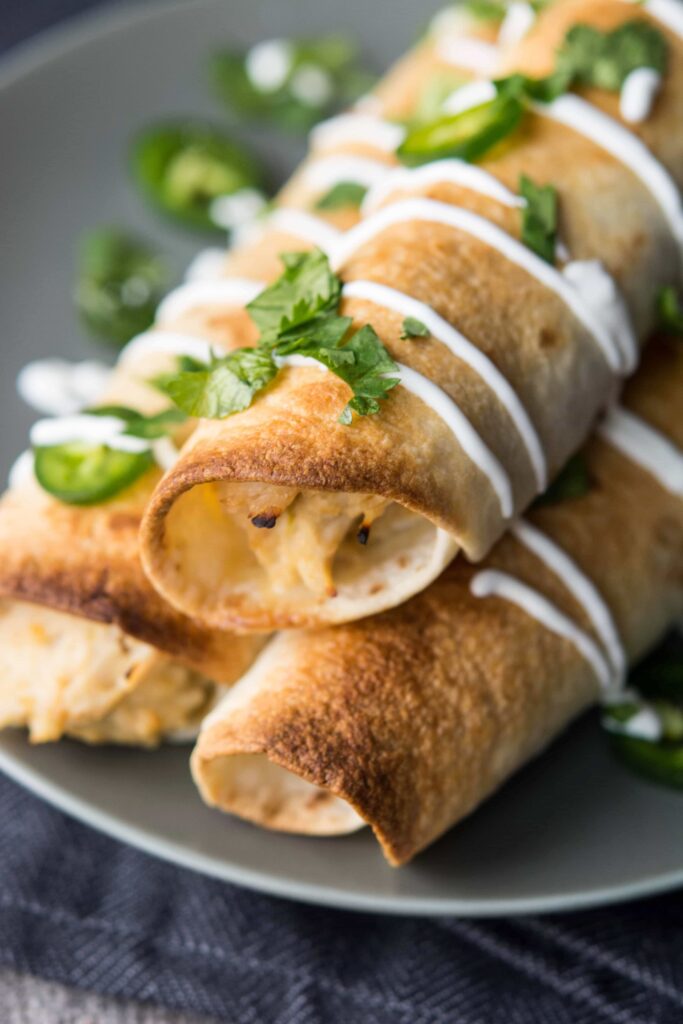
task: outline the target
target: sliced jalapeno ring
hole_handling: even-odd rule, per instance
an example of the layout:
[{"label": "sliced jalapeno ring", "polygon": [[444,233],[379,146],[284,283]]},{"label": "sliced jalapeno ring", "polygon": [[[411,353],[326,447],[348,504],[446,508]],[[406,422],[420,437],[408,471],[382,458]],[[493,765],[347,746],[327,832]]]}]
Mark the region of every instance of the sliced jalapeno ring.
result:
[{"label": "sliced jalapeno ring", "polygon": [[210,205],[217,197],[233,193],[244,188],[258,186],[262,177],[260,169],[249,154],[218,129],[200,122],[187,121],[153,126],[139,137],[133,148],[133,171],[141,190],[160,211],[191,227],[204,230],[217,228],[210,216]]},{"label": "sliced jalapeno ring", "polygon": [[683,789],[683,743],[653,742],[635,737],[620,735],[611,735],[611,744],[618,757],[634,771],[643,776],[660,784],[679,789]]},{"label": "sliced jalapeno ring", "polygon": [[88,505],[102,502],[124,490],[155,464],[152,453],[148,451],[134,453],[112,448],[106,445],[83,442],[72,442],[59,445],[34,448],[36,478],[44,490],[65,503],[77,505]]},{"label": "sliced jalapeno ring", "polygon": [[523,104],[514,97],[499,95],[490,101],[457,114],[444,116],[428,124],[410,130],[397,152],[399,157],[405,164],[415,165],[446,158],[458,158],[469,161],[476,161],[495,145],[516,129],[524,112]]},{"label": "sliced jalapeno ring", "polygon": [[74,295],[74,302],[80,319],[89,333],[104,341],[120,346],[148,328],[153,321],[156,308],[168,284],[167,272],[155,249],[136,236],[115,228],[104,227],[90,231],[81,241]]},{"label": "sliced jalapeno ring", "polygon": [[146,439],[155,439],[166,435],[174,428],[187,420],[186,414],[173,406],[153,415],[147,416],[132,408],[118,405],[104,405],[83,410],[89,415],[108,416],[119,418],[127,424],[123,434]]}]

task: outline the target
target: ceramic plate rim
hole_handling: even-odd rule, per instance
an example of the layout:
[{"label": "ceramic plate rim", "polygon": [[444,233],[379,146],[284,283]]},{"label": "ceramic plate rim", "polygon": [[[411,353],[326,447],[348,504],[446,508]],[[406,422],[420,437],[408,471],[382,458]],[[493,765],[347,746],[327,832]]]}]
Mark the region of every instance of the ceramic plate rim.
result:
[{"label": "ceramic plate rim", "polygon": [[[683,885],[683,868],[642,878],[636,881],[547,896],[485,899],[421,897],[402,895],[364,895],[327,885],[299,882],[278,876],[272,872],[251,870],[239,864],[200,853],[128,822],[55,782],[38,770],[30,767],[0,746],[0,769],[17,783],[68,815],[116,839],[162,859],[202,874],[273,896],[348,910],[398,915],[440,916],[457,915],[480,917],[574,911],[661,894]],[[12,47],[0,60],[0,92],[53,61],[66,56],[109,34],[189,6],[213,6],[215,0],[125,0],[101,4],[73,16]]]}]

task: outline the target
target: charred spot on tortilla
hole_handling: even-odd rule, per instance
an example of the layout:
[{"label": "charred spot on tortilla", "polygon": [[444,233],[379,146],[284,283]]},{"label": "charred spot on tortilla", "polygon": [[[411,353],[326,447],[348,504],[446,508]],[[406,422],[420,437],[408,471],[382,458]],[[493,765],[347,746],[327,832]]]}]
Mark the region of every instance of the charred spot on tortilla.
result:
[{"label": "charred spot on tortilla", "polygon": [[356,535],[356,538],[359,543],[364,546],[368,543],[370,531],[370,524],[363,523],[360,527]]},{"label": "charred spot on tortilla", "polygon": [[252,525],[260,529],[273,529],[276,525],[278,516],[274,514],[259,514],[251,518]]}]

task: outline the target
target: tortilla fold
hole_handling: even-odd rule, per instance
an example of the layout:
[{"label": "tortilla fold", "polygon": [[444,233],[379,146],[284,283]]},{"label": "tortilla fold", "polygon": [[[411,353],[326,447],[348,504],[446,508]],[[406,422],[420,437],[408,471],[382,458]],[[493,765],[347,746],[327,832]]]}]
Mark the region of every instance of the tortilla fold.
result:
[{"label": "tortilla fold", "polygon": [[[142,521],[141,550],[144,567],[157,590],[175,607],[216,627],[261,632],[352,621],[397,605],[433,581],[460,548],[472,561],[481,559],[542,488],[531,445],[507,405],[478,369],[435,337],[403,338],[403,315],[356,291],[343,298],[340,312],[353,318],[355,328],[371,322],[394,359],[436,385],[451,399],[503,473],[503,483],[431,404],[404,385],[392,390],[376,416],[355,417],[350,427],[337,422],[351,391],[336,375],[311,366],[290,366],[242,412],[223,420],[201,421],[176,464],[158,485]],[[436,221],[418,204],[371,236],[341,234],[332,251],[343,282],[381,284],[425,304],[485,356],[519,400],[538,442],[550,480],[587,438],[599,412],[615,397],[626,369],[616,370],[594,329],[561,294],[475,232]],[[680,262],[674,234],[657,196],[628,166],[597,143],[545,114],[531,113],[512,137],[492,150],[478,165],[517,195],[521,173],[556,188],[560,205],[559,233],[574,261],[599,260],[616,283],[640,342],[652,329],[658,289],[676,280]],[[547,70],[568,25],[580,22],[609,27],[648,13],[619,1],[560,0],[541,14],[527,39],[505,58],[507,69]],[[404,202],[427,199],[443,210],[474,214],[512,238],[520,239],[520,210],[460,183],[407,177],[364,216],[356,231]],[[683,137],[677,129],[683,107],[683,43],[664,28],[669,46],[669,67],[656,103],[646,123],[632,127],[679,185],[683,180]],[[400,63],[377,93],[387,117],[413,111],[426,84],[445,68],[437,43],[429,39]],[[267,225],[259,237],[230,257],[232,271],[247,272],[275,254]],[[348,150],[327,131],[288,193],[291,202],[316,201],[302,184],[307,166],[329,153]],[[619,95],[591,90],[588,99],[618,121]],[[510,508],[501,496],[505,481],[510,485]],[[627,329],[612,332],[625,344]]]},{"label": "tortilla fold", "polygon": [[[502,570],[534,588],[595,639],[594,624],[563,580],[509,533],[476,569],[458,558],[428,589],[400,607],[354,624],[280,634],[206,720],[192,757],[193,774],[205,802],[266,827],[311,835],[344,834],[369,823],[391,865],[402,865],[464,817],[598,698],[597,676],[574,644],[507,599],[474,597],[469,585],[480,568]],[[533,509],[527,519],[566,552],[598,589],[611,612],[630,662],[651,648],[683,612],[683,502],[634,461],[598,435],[584,448],[591,486],[584,495]],[[627,390],[625,406],[683,448],[683,348],[676,342],[652,346],[638,375]]]}]

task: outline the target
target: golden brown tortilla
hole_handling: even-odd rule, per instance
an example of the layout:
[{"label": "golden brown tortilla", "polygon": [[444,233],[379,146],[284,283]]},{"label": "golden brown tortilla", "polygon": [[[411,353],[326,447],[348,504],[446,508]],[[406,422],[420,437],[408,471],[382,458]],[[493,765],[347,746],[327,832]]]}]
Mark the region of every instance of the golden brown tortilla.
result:
[{"label": "golden brown tortilla", "polygon": [[[391,864],[403,864],[474,809],[509,776],[544,747],[599,695],[595,675],[576,647],[506,600],[474,598],[468,585],[476,569],[458,558],[429,588],[400,607],[354,624],[280,634],[205,722],[192,758],[194,777],[206,802],[266,827],[312,835],[344,834],[369,823]],[[597,437],[584,449],[592,486],[583,496],[532,510],[528,519],[561,546],[595,584],[611,609],[630,661],[642,656],[683,613],[683,502],[632,461]],[[683,346],[677,341],[651,347],[643,367],[627,390],[626,405],[683,449]],[[561,580],[509,534],[493,550],[482,566],[507,571],[536,588],[591,634],[591,621]]]},{"label": "golden brown tortilla", "polygon": [[[142,558],[154,586],[176,607],[217,627],[259,631],[350,621],[396,605],[434,580],[460,547],[473,560],[483,557],[507,525],[489,480],[463,450],[442,418],[402,386],[392,391],[378,416],[356,417],[350,427],[337,423],[350,391],[335,375],[310,367],[289,368],[243,412],[223,420],[203,421],[186,445],[180,460],[157,487],[142,524]],[[597,414],[614,394],[618,384],[593,338],[557,296],[494,249],[470,236],[439,225],[413,221],[389,228],[354,254],[340,272],[345,281],[363,279],[390,285],[428,303],[490,357],[520,396],[541,438],[552,477],[587,436]],[[679,255],[657,199],[630,170],[595,143],[544,117],[531,115],[517,134],[488,155],[481,164],[515,192],[521,172],[557,188],[561,205],[561,235],[574,259],[600,259],[621,288],[641,339],[652,328],[655,297],[660,287],[676,279]],[[359,325],[371,321],[393,357],[439,384],[453,398],[511,477],[516,514],[524,510],[536,494],[529,456],[504,407],[478,375],[435,339],[401,339],[401,317],[359,299],[346,299],[341,308]],[[562,0],[544,12],[520,49],[506,57],[510,67],[546,69],[567,26],[578,21],[610,26],[647,13],[619,1]],[[677,128],[683,103],[683,44],[669,34],[670,62],[662,92],[647,123],[636,130],[679,182],[683,180],[683,137]],[[392,115],[414,109],[421,86],[444,68],[429,40],[401,62],[379,91]],[[419,194],[471,209],[519,237],[519,212],[464,188],[436,183]],[[283,238],[265,235],[229,260],[231,271],[255,273],[261,264],[270,271]],[[291,202],[314,201],[298,179],[285,193]],[[616,117],[618,97],[601,93],[590,97]]]}]

